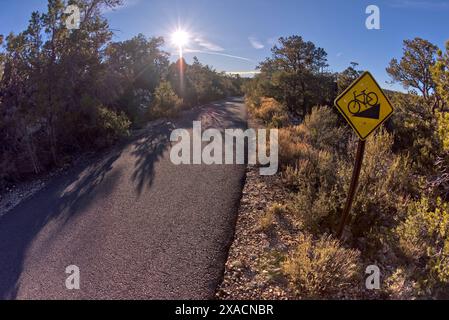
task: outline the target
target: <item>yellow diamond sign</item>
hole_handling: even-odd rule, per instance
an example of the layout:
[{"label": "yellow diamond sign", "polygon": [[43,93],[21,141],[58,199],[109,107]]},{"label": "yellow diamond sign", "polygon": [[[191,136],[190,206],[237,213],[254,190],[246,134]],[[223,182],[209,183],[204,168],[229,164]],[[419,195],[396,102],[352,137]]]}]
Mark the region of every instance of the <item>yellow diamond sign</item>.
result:
[{"label": "yellow diamond sign", "polygon": [[365,72],[335,100],[335,105],[359,136],[361,140],[364,140],[380,126],[384,122],[390,117],[394,110],[390,102],[374,78],[369,72]]}]

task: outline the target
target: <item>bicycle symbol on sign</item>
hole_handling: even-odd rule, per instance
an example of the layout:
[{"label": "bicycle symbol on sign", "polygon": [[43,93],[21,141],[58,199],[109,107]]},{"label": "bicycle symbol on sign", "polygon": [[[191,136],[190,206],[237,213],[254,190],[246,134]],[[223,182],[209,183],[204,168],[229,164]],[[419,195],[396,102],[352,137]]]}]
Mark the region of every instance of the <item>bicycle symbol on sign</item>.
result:
[{"label": "bicycle symbol on sign", "polygon": [[357,94],[357,90],[353,92],[354,98],[354,100],[350,101],[348,105],[349,112],[353,114],[354,115],[360,112],[363,105],[366,109],[368,109],[377,105],[379,100],[379,99],[376,93],[372,92],[366,93],[366,90],[362,90],[360,94]]}]

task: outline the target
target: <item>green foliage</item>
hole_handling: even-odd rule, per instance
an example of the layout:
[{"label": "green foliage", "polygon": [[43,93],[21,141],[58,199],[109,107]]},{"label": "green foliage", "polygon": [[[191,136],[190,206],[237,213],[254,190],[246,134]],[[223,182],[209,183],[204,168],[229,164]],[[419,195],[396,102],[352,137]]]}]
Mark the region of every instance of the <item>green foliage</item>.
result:
[{"label": "green foliage", "polygon": [[129,135],[129,130],[131,123],[127,117],[123,112],[117,113],[111,110],[104,107],[100,107],[98,111],[97,125],[98,131],[98,137],[96,141],[97,146],[101,147],[108,146],[112,144],[118,139]]},{"label": "green foliage", "polygon": [[267,87],[271,84],[268,80],[264,78],[257,74],[254,78],[248,81],[242,85],[242,89],[245,96],[245,101],[250,110],[260,106],[261,100],[264,97],[268,96],[269,89]]},{"label": "green foliage", "polygon": [[390,95],[390,99],[395,108],[395,112],[391,119],[392,124],[390,130],[394,133],[395,139],[394,149],[398,152],[408,153],[413,162],[413,166],[417,173],[422,173],[423,169],[428,173],[432,172],[437,157],[441,151],[441,142],[436,134],[437,130],[437,120],[430,106],[426,103],[422,97],[415,95],[396,93]]},{"label": "green foliage", "polygon": [[305,118],[304,122],[299,126],[282,129],[279,136],[280,152],[280,161],[285,170],[282,175],[285,183],[294,190],[300,190],[290,205],[291,209],[308,230],[319,230],[324,218],[332,214],[336,216],[343,197],[338,193],[337,182],[338,152],[346,152],[346,142],[348,138],[348,129],[339,126],[337,116],[328,107],[314,108],[311,114]]},{"label": "green foliage", "polygon": [[244,85],[243,89],[248,105],[256,108],[260,106],[262,98],[273,98],[285,107],[292,115],[299,116],[303,118],[310,114],[314,105],[332,105],[338,93],[342,91],[361,75],[362,71],[356,69],[358,63],[353,63],[343,72],[335,74],[326,71],[327,65],[327,54],[322,48],[318,48],[311,42],[307,42],[298,36],[278,39],[280,44],[272,47],[272,56],[259,65],[260,73]]},{"label": "green foliage", "polygon": [[428,198],[422,198],[421,201],[411,203],[407,208],[405,221],[397,228],[396,232],[399,239],[399,246],[407,257],[417,263],[424,263],[425,267],[419,275],[420,282],[427,288],[435,289],[440,288],[449,288],[449,203],[443,202],[439,197],[433,205]]},{"label": "green foliage", "polygon": [[[281,131],[280,136],[280,153],[281,163],[288,164],[287,169],[283,174],[284,181],[295,190],[299,190],[294,199],[289,205],[290,209],[298,218],[306,229],[316,234],[332,232],[336,227],[339,221],[350,183],[353,166],[355,159],[356,141],[347,137],[347,129],[338,127],[336,117],[326,108],[318,108],[313,111],[303,124],[296,128],[287,129],[287,135]],[[395,225],[398,206],[402,201],[402,195],[414,192],[414,188],[411,184],[409,162],[406,157],[396,155],[392,152],[393,142],[393,136],[385,131],[381,130],[367,141],[365,157],[358,190],[353,206],[352,214],[353,218],[349,225],[352,236],[356,239],[362,237],[369,238],[370,247],[375,248],[380,246],[387,229]],[[338,143],[336,137],[345,137],[350,143]]]},{"label": "green foliage", "polygon": [[449,151],[440,156],[437,160],[435,164],[435,176],[431,177],[429,185],[432,192],[430,193],[436,197],[441,197],[448,201],[449,201]]},{"label": "green foliage", "polygon": [[340,94],[345,90],[357,79],[363,74],[363,71],[359,70],[356,69],[359,63],[351,62],[350,66],[342,72],[337,75],[338,94]]},{"label": "green foliage", "polygon": [[449,105],[449,40],[446,44],[446,50],[443,54],[443,51],[439,50],[438,54],[438,58],[436,64],[431,68],[432,74],[432,78],[435,83],[437,92],[446,105]]},{"label": "green foliage", "polygon": [[241,94],[242,79],[238,77],[227,76],[222,73],[218,73],[209,66],[201,64],[195,56],[192,65],[187,64],[185,60],[181,59],[174,63],[169,67],[167,79],[171,84],[177,95],[183,100],[185,105],[191,106],[203,104],[230,96]]},{"label": "green foliage", "polygon": [[330,298],[356,287],[360,280],[361,271],[358,251],[344,248],[340,246],[339,242],[328,236],[321,237],[318,241],[314,241],[310,236],[305,236],[301,235],[297,249],[289,256],[288,256],[282,267],[283,272],[288,278],[292,287],[300,298]]},{"label": "green foliage", "polygon": [[[384,128],[379,129],[367,140],[365,154],[357,191],[344,237],[346,244],[359,249],[364,258],[370,261],[379,261],[397,271],[389,277],[385,293],[395,297],[415,297],[423,293],[428,297],[449,290],[449,206],[445,201],[449,201],[449,119],[447,107],[449,103],[449,42],[445,54],[425,39],[404,40],[404,52],[400,61],[393,59],[387,69],[392,79],[411,89],[409,94],[394,92],[387,93],[395,108],[395,112]],[[358,141],[333,107],[310,108],[311,104],[319,105],[315,92],[323,93],[323,102],[345,89],[361,74],[355,63],[339,74],[333,75],[321,72],[326,63],[326,53],[298,36],[280,40],[280,45],[273,48],[271,57],[260,65],[261,73],[244,85],[245,97],[251,111],[269,126],[277,114],[282,114],[280,105],[287,108],[290,121],[280,124],[279,137],[281,175],[284,185],[294,193],[286,208],[305,234],[311,234],[317,238],[334,233],[340,221],[350,186]],[[320,288],[317,279],[328,279],[325,267],[327,262],[316,256],[317,247],[310,236],[302,236],[298,250],[286,259],[283,270],[301,297],[327,297],[326,290]],[[295,126],[290,125],[300,114],[302,123]],[[278,100],[278,105],[266,103]],[[316,54],[316,59],[310,57],[311,52]]]},{"label": "green foliage", "polygon": [[183,102],[176,94],[173,89],[171,85],[168,81],[162,81],[156,89],[154,95],[154,102],[152,107],[150,110],[150,114],[155,117],[167,117],[174,116],[178,113]]},{"label": "green foliage", "polygon": [[284,174],[284,179],[298,191],[289,205],[290,210],[302,224],[303,228],[309,231],[317,233],[321,233],[332,232],[331,228],[339,210],[344,197],[342,193],[337,190],[337,176],[335,168],[335,158],[330,152],[322,150],[318,150],[310,146],[308,146],[301,155],[295,167],[288,167]]},{"label": "green foliage", "polygon": [[[391,251],[398,245],[408,257],[417,257],[413,261],[414,269],[423,272],[418,279],[424,288],[436,295],[442,287],[447,289],[448,265],[448,230],[447,205],[439,201],[431,210],[426,199],[406,207],[410,200],[419,196],[423,192],[413,171],[431,178],[430,170],[424,170],[423,161],[411,161],[410,155],[420,155],[420,149],[413,150],[419,144],[408,146],[404,136],[394,139],[393,134],[381,129],[367,140],[365,156],[356,197],[354,201],[348,228],[347,241],[360,249],[364,257],[370,259],[379,259],[378,253],[384,250]],[[301,223],[303,230],[319,235],[334,232],[341,218],[341,211],[345,203],[351,178],[356,148],[356,139],[349,138],[347,128],[342,128],[327,108],[315,108],[300,126],[281,129],[280,134],[280,155],[283,168],[282,176],[286,185],[295,191],[294,199],[288,205],[288,209]],[[446,116],[437,112],[438,122],[430,107],[423,108],[416,96],[399,95],[393,98],[400,102],[399,118],[394,118],[391,125],[393,133],[406,132],[412,136],[429,142],[429,149],[435,155],[441,152],[441,140],[437,137],[445,137]],[[439,195],[447,195],[447,168],[444,155],[438,162],[434,162],[435,170],[443,168],[436,181]],[[403,275],[405,282],[410,283],[410,278],[417,271],[410,271],[406,263],[407,270]],[[407,294],[412,296],[422,292],[411,286]],[[334,137],[341,135],[346,143],[336,145]],[[442,135],[435,130],[437,123],[441,123]],[[301,258],[297,264],[308,265]],[[428,160],[430,166],[436,157]],[[329,136],[319,133],[330,132]],[[391,260],[392,265],[399,260]],[[425,268],[420,267],[425,260]],[[398,119],[404,119],[397,125]]]},{"label": "green foliage", "polygon": [[260,106],[256,106],[250,109],[256,118],[260,119],[269,127],[274,127],[278,128],[283,126],[288,123],[288,117],[287,110],[278,102],[272,98],[262,98],[260,102]]},{"label": "green foliage", "polygon": [[[337,212],[340,201],[334,199],[338,196],[334,189],[337,177],[335,169],[336,165],[336,158],[330,144],[321,149],[317,146],[323,146],[324,141],[338,142],[336,138],[327,140],[333,132],[337,136],[343,132],[338,127],[331,128],[331,123],[335,118],[328,108],[315,108],[309,117],[305,119],[304,123],[296,127],[283,129],[280,133],[280,162],[285,169],[282,174],[284,184],[294,190],[300,191],[296,194],[294,201],[289,206],[306,228],[310,230],[317,230],[323,218],[328,216],[330,212]],[[326,134],[319,129],[329,130]],[[320,135],[325,140],[320,140]]]},{"label": "green foliage", "polygon": [[121,42],[110,43],[106,49],[106,61],[107,77],[105,81],[108,87],[106,91],[108,94],[100,98],[104,103],[111,104],[125,112],[132,121],[134,123],[141,121],[148,112],[148,107],[151,102],[153,92],[155,91],[161,81],[166,75],[169,63],[168,58],[168,53],[164,52],[161,48],[164,44],[163,38],[145,38],[141,33],[139,35],[129,40]]},{"label": "green foliage", "polygon": [[299,115],[304,116],[308,113],[313,105],[322,104],[330,104],[335,95],[334,75],[324,71],[327,66],[327,54],[322,48],[318,48],[310,41],[305,41],[299,36],[292,36],[285,38],[281,37],[279,40],[279,46],[275,45],[272,49],[272,56],[260,64],[261,74],[256,77],[255,85],[260,86],[256,91],[260,93],[264,96],[274,98],[282,104],[286,106],[288,110]]},{"label": "green foliage", "polygon": [[[82,0],[72,1],[85,13],[81,28],[73,33],[65,27],[64,1],[58,0],[50,0],[46,13],[33,12],[27,30],[16,35],[12,33],[6,37],[2,54],[3,76],[0,83],[1,100],[0,105],[0,117],[3,124],[0,145],[6,145],[2,151],[8,153],[7,158],[17,159],[19,171],[5,171],[10,181],[30,172],[29,167],[33,173],[38,173],[50,166],[60,164],[64,158],[64,154],[86,147],[78,143],[83,140],[82,133],[92,124],[98,103],[99,98],[98,92],[103,92],[102,87],[104,76],[103,49],[110,40],[112,35],[105,20],[101,15],[101,8],[106,5],[113,7],[120,4],[120,0],[110,0],[92,1]],[[91,104],[92,110],[84,110],[83,99],[98,102]],[[86,123],[78,123],[79,119],[87,119]]]},{"label": "green foliage", "polygon": [[334,152],[336,150],[340,151],[345,150],[349,135],[347,129],[339,126],[340,122],[336,114],[328,107],[315,107],[312,111],[310,115],[306,116],[303,123],[299,126],[289,127],[281,129],[279,133],[280,159],[281,165],[285,166],[294,166],[298,160],[301,160],[303,154],[310,154],[313,147],[317,151],[330,151]]},{"label": "green foliage", "polygon": [[[121,4],[123,0],[71,0],[67,2],[60,0],[49,0],[47,9],[45,13],[33,12],[26,31],[0,38],[0,129],[0,186],[6,181],[16,180],[62,164],[74,153],[90,148],[97,148],[111,144],[116,138],[125,134],[129,127],[128,118],[133,127],[141,127],[147,120],[162,116],[172,116],[179,110],[182,98],[186,97],[184,104],[190,106],[241,93],[243,79],[219,73],[195,60],[192,66],[187,66],[181,79],[179,64],[169,64],[169,54],[162,50],[165,41],[161,38],[147,38],[141,34],[124,42],[112,42],[112,33],[102,13],[105,7],[113,8]],[[78,5],[82,14],[81,28],[77,30],[68,30],[65,26],[66,15],[64,10],[67,3]],[[187,86],[181,88],[182,79]]]},{"label": "green foliage", "polygon": [[394,81],[398,81],[406,88],[412,88],[418,90],[422,95],[425,100],[430,99],[431,95],[435,88],[435,84],[433,81],[431,74],[431,70],[436,61],[435,57],[438,49],[435,45],[426,40],[417,37],[412,40],[404,40],[403,56],[399,62],[397,59],[392,59],[389,66],[386,70]]},{"label": "green foliage", "polygon": [[437,130],[438,136],[441,142],[443,151],[445,152],[449,152],[449,113],[445,112],[439,112],[435,115],[437,116],[437,121],[438,125]]},{"label": "green foliage", "polygon": [[[415,193],[415,184],[412,180],[409,159],[401,155],[397,155],[392,152],[393,136],[381,129],[367,141],[364,161],[357,192],[357,196],[354,202],[352,212],[353,218],[350,224],[351,232],[354,238],[366,237],[368,242],[368,248],[379,249],[389,236],[389,230],[397,224],[399,218],[397,212],[408,198]],[[338,181],[342,183],[343,194],[347,194],[350,183],[351,173],[355,159],[355,144],[349,147],[348,153],[350,154],[349,161],[341,161],[338,170],[340,176]]]},{"label": "green foliage", "polygon": [[346,123],[342,126],[340,115],[335,112],[333,108],[325,106],[321,107],[317,107],[313,108],[311,114],[306,117],[303,122],[304,130],[302,130],[304,135],[303,139],[316,148],[320,149],[341,151],[345,149],[348,140],[350,135],[349,127]]}]

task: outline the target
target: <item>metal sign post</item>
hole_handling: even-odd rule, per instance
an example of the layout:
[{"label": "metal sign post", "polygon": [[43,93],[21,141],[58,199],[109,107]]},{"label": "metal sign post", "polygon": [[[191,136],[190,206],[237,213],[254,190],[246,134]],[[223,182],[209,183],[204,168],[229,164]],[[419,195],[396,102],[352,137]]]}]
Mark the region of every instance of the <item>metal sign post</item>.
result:
[{"label": "metal sign post", "polygon": [[354,168],[351,181],[349,192],[344,209],[342,216],[341,222],[338,231],[337,236],[340,240],[343,234],[344,229],[348,222],[353,202],[357,189],[362,165],[364,156],[365,148],[366,143],[365,140],[359,140],[358,146]]}]

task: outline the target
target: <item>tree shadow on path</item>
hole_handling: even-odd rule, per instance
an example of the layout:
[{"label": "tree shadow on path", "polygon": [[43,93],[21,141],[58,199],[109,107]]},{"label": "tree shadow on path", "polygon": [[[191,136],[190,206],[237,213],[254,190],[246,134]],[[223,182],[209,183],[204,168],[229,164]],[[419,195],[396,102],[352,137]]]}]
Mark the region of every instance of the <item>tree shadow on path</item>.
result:
[{"label": "tree shadow on path", "polygon": [[57,178],[46,187],[29,199],[20,204],[0,219],[0,299],[16,299],[20,285],[20,279],[23,269],[28,249],[36,238],[51,221],[57,220],[60,229],[77,215],[82,214],[95,198],[103,196],[113,191],[119,173],[112,175],[107,175],[113,168],[113,164],[121,156],[121,150],[117,150],[100,160],[95,161],[91,164],[72,169],[66,174]]}]

